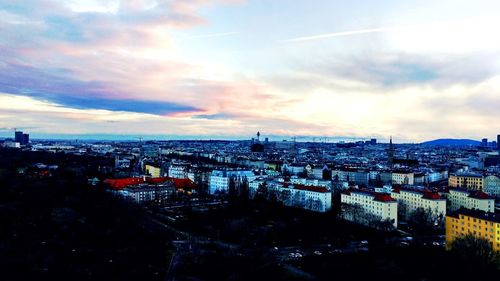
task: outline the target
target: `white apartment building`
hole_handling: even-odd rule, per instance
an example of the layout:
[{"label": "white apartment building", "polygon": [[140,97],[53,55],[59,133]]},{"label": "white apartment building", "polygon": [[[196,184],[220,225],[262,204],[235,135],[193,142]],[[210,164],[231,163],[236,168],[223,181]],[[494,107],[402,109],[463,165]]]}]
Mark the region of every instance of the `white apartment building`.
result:
[{"label": "white apartment building", "polygon": [[443,171],[441,172],[430,172],[426,174],[425,179],[424,181],[428,183],[435,182],[449,178],[448,177],[448,173],[447,171]]},{"label": "white apartment building", "polygon": [[3,147],[8,148],[20,148],[21,146],[19,142],[7,141],[6,140],[3,144]]},{"label": "white apartment building", "polygon": [[321,180],[323,179],[323,174],[325,170],[327,170],[329,169],[325,166],[327,165],[320,165],[316,166],[313,166],[315,167],[311,170],[311,174],[313,178]]},{"label": "white apartment building", "polygon": [[245,178],[250,184],[256,177],[253,171],[247,170],[213,170],[210,176],[209,183],[209,194],[224,193],[228,193],[230,180],[232,177],[237,183],[241,183]]},{"label": "white apartment building", "polygon": [[410,188],[406,188],[396,188],[391,192],[391,196],[398,201],[398,207],[400,215],[405,219],[408,219],[412,213],[419,208],[431,211],[433,215],[437,218],[439,217],[444,218],[446,211],[446,199],[441,197],[438,193],[429,191],[424,189]]},{"label": "white apartment building", "polygon": [[293,176],[290,178],[290,182],[294,184],[304,185],[309,186],[321,186],[330,189],[332,185],[331,181],[327,180],[309,179],[304,178],[300,178]]},{"label": "white apartment building", "polygon": [[130,186],[123,189],[124,190],[114,191],[125,198],[131,199],[137,203],[141,204],[154,202],[155,203],[161,203],[168,199],[175,191],[173,184],[169,183],[166,183],[158,185],[147,185]]},{"label": "white apartment building", "polygon": [[332,175],[332,180],[336,181],[347,182],[353,182],[359,185],[367,185],[369,180],[370,175],[369,172],[363,171],[341,170],[343,169],[335,169],[331,171]]},{"label": "white apartment building", "polygon": [[341,203],[352,206],[360,207],[366,216],[362,218],[357,214],[350,214],[346,213],[343,215],[344,219],[368,225],[370,223],[375,220],[389,220],[395,228],[397,227],[398,217],[397,218],[398,206],[397,201],[388,194],[380,193],[376,193],[372,191],[359,189],[351,189],[341,193]]},{"label": "white apartment building", "polygon": [[463,189],[454,188],[450,188],[448,193],[446,195],[449,202],[449,211],[455,211],[463,207],[469,209],[476,209],[481,210],[487,212],[494,212],[495,204],[495,200],[491,197],[485,193],[480,191],[475,191]]},{"label": "white apartment building", "polygon": [[262,184],[266,184],[268,192],[274,192],[276,196],[277,201],[282,203],[286,206],[300,208],[318,212],[326,212],[332,209],[332,194],[330,190],[323,186],[308,186],[289,182],[275,181],[268,181],[261,179],[252,181],[249,185],[249,197],[254,198],[257,193],[259,188]]},{"label": "white apartment building", "polygon": [[177,178],[181,179],[188,178],[188,174],[189,166],[188,164],[178,164],[174,163],[170,165],[168,169],[168,176],[171,178]]}]

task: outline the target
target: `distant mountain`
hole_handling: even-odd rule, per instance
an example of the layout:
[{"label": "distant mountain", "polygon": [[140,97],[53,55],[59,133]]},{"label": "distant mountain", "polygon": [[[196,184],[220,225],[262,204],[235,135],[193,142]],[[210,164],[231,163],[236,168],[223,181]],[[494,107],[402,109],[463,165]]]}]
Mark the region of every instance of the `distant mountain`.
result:
[{"label": "distant mountain", "polygon": [[451,146],[476,146],[480,145],[480,142],[475,140],[467,139],[438,139],[434,140],[421,143],[424,145],[432,145]]}]

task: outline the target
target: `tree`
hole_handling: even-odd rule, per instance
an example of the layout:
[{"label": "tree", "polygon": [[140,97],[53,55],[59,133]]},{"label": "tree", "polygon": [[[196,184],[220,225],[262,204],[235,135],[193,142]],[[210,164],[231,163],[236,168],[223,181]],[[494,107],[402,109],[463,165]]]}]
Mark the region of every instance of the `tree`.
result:
[{"label": "tree", "polygon": [[332,179],[332,175],[331,170],[327,169],[323,169],[322,172],[322,179],[325,180],[330,180]]},{"label": "tree", "polygon": [[476,264],[477,263],[484,265],[500,265],[500,253],[494,251],[492,245],[488,240],[469,234],[456,238],[451,244],[451,251],[456,254],[460,256],[468,262]]},{"label": "tree", "polygon": [[234,202],[237,196],[236,183],[236,181],[234,177],[230,177],[229,180],[228,192],[229,200],[233,202]]},{"label": "tree", "polygon": [[287,189],[284,189],[280,192],[279,197],[280,201],[284,204],[282,205],[288,206],[293,205],[291,203],[292,198],[291,197],[291,191]]},{"label": "tree", "polygon": [[268,188],[268,198],[267,198],[271,205],[276,205],[278,203],[278,199],[276,190],[274,189],[269,190]]},{"label": "tree", "polygon": [[304,168],[303,171],[298,173],[297,176],[300,178],[307,178],[308,176],[307,170]]},{"label": "tree", "polygon": [[419,207],[409,214],[408,222],[410,226],[418,232],[422,232],[423,233],[437,231],[442,230],[444,223],[444,214],[435,214],[432,210],[428,208],[426,209]]},{"label": "tree", "polygon": [[267,200],[268,198],[268,189],[267,184],[268,183],[264,182],[260,184],[259,185],[259,186],[254,197],[254,200],[257,202],[262,202]]},{"label": "tree", "polygon": [[302,192],[296,191],[295,190],[292,200],[292,205],[296,207],[303,208],[305,204],[304,200],[302,200],[301,193]]},{"label": "tree", "polygon": [[248,181],[246,177],[245,176],[240,184],[239,189],[239,196],[243,202],[247,202],[249,198],[249,186]]},{"label": "tree", "polygon": [[292,176],[291,172],[286,168],[283,168],[283,169],[282,173],[283,177],[288,177]]}]

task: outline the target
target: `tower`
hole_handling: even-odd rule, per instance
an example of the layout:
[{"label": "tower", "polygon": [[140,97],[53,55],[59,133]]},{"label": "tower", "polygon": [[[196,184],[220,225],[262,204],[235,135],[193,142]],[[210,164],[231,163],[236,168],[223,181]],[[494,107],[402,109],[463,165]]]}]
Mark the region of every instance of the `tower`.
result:
[{"label": "tower", "polygon": [[23,132],[21,131],[15,131],[15,142],[20,142],[18,143],[23,144]]},{"label": "tower", "polygon": [[394,158],[394,147],[392,141],[392,137],[391,135],[390,140],[389,147],[387,151],[388,159],[388,163],[390,167],[392,167]]},{"label": "tower", "polygon": [[483,138],[481,142],[481,146],[483,147],[487,147],[488,145],[488,139],[487,138]]},{"label": "tower", "polygon": [[260,142],[260,132],[258,131],[256,135],[257,135],[257,141]]}]

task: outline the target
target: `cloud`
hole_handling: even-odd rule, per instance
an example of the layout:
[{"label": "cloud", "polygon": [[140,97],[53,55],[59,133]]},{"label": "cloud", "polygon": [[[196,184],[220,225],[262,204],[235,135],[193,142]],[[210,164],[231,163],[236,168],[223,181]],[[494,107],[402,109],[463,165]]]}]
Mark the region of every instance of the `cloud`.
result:
[{"label": "cloud", "polygon": [[488,52],[461,54],[417,54],[402,52],[375,51],[355,54],[330,56],[325,59],[324,57],[312,58],[295,63],[289,67],[290,71],[286,74],[276,75],[267,82],[274,83],[286,89],[297,89],[305,90],[312,87],[325,89],[332,88],[354,91],[375,90],[374,92],[383,92],[395,88],[402,88],[410,86],[427,86],[442,89],[455,85],[466,84],[472,86],[494,77],[498,72],[498,65],[495,60],[500,54],[496,52]]},{"label": "cloud", "polygon": [[197,35],[187,37],[187,39],[197,39],[206,38],[221,37],[235,35],[242,34],[239,32],[224,32],[220,33],[216,33]]},{"label": "cloud", "polygon": [[[97,2],[74,1],[67,5],[50,1],[32,1],[0,5],[4,12],[16,18],[16,24],[8,23],[5,29],[0,31],[0,72],[0,89],[6,92],[25,95],[74,108],[85,108],[117,110],[165,115],[172,114],[179,116],[214,112],[225,108],[242,109],[253,98],[261,99],[250,81],[212,81],[200,78],[198,73],[203,66],[183,62],[177,56],[170,32],[177,29],[202,24],[206,21],[198,15],[198,8],[217,3],[241,3],[241,1],[206,1],[194,0],[172,1],[121,1],[104,7]],[[205,38],[233,35],[237,32],[197,35],[192,38]],[[20,19],[24,20],[21,32],[17,32]],[[40,6],[38,10],[32,10],[33,6]],[[244,96],[248,97],[246,102],[241,101]]]},{"label": "cloud", "polygon": [[92,81],[86,82],[76,80],[66,77],[47,74],[29,66],[15,65],[8,64],[0,68],[0,71],[5,74],[0,77],[0,91],[33,97],[36,98],[72,108],[89,109],[102,109],[118,111],[124,111],[145,113],[163,115],[167,115],[182,112],[195,112],[201,110],[194,107],[163,101],[152,101],[136,99],[112,98],[114,96],[120,96],[120,93],[116,93],[112,86],[105,83]]}]

